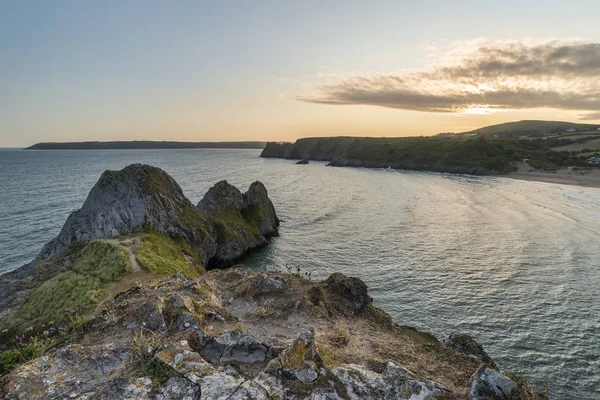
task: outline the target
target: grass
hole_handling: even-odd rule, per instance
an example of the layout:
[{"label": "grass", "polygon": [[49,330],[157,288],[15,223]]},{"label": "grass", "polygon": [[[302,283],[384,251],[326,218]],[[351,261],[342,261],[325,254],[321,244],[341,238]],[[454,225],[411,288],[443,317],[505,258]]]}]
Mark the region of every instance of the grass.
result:
[{"label": "grass", "polygon": [[53,346],[54,342],[48,339],[39,341],[37,338],[32,338],[27,345],[20,345],[14,348],[4,351],[0,353],[0,377],[6,375],[20,365],[36,358],[45,353],[49,348]]},{"label": "grass", "polygon": [[71,268],[76,273],[87,276],[96,278],[102,283],[114,282],[126,274],[129,270],[129,264],[126,250],[121,246],[103,241],[92,241],[81,250],[79,255],[75,260]]},{"label": "grass", "polygon": [[72,255],[71,270],[59,274],[45,281],[32,292],[24,305],[6,320],[6,325],[9,330],[21,332],[26,328],[30,328],[34,331],[40,331],[43,325],[52,322],[57,323],[66,319],[69,311],[76,309],[80,311],[87,309],[101,298],[103,286],[107,283],[117,280],[129,271],[129,260],[125,250],[119,245],[104,241],[91,241]]},{"label": "grass", "polygon": [[177,273],[181,273],[190,277],[200,277],[205,271],[197,255],[186,242],[180,239],[175,240],[165,235],[156,233],[148,233],[143,236],[136,251],[136,258],[141,267],[154,274],[165,275],[171,275]]},{"label": "grass", "polygon": [[146,365],[144,369],[144,376],[148,377],[152,380],[153,386],[158,387],[169,379],[178,375],[178,373],[170,366],[162,361],[155,358],[152,358]]}]

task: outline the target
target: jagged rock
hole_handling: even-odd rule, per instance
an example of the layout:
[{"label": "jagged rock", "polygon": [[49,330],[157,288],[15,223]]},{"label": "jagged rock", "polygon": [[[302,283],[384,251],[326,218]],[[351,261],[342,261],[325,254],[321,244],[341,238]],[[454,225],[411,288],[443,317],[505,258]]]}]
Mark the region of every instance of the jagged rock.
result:
[{"label": "jagged rock", "polygon": [[266,190],[261,182],[254,182],[244,195],[235,187],[224,180],[219,182],[209,190],[197,205],[198,209],[211,216],[215,225],[218,245],[213,263],[230,264],[250,249],[261,246],[267,243],[266,238],[277,234],[277,229],[279,222],[272,203],[268,197]]},{"label": "jagged rock", "polygon": [[283,292],[288,285],[288,283],[286,279],[280,276],[272,276],[265,274],[258,274],[258,275],[244,280],[248,287],[246,294],[253,297],[258,297],[270,294]]},{"label": "jagged rock", "polygon": [[137,326],[157,332],[166,332],[167,330],[166,324],[162,312],[162,308],[158,300],[149,300],[141,305],[136,311],[134,315],[135,319],[134,324],[130,323],[127,326],[133,328]]},{"label": "jagged rock", "polygon": [[469,335],[465,333],[452,333],[445,342],[446,346],[450,347],[464,354],[471,355],[479,359],[490,366],[494,369],[498,370],[497,366],[493,360],[485,351],[482,346],[478,343]]},{"label": "jagged rock", "polygon": [[200,399],[201,394],[201,390],[199,386],[182,377],[173,377],[168,380],[157,389],[156,400],[193,400]]},{"label": "jagged rock", "polygon": [[197,318],[193,315],[187,312],[182,312],[178,318],[176,322],[179,331],[183,331],[190,330],[196,331],[200,330],[199,327],[199,322]]},{"label": "jagged rock", "polygon": [[166,346],[159,350],[155,355],[156,358],[170,366],[176,371],[190,381],[194,383],[200,382],[201,378],[214,372],[212,365],[205,361],[198,353],[194,352],[185,344],[184,346],[174,345]]},{"label": "jagged rock", "polygon": [[509,399],[511,392],[518,386],[513,380],[497,371],[488,367],[487,365],[482,364],[475,373],[471,379],[472,384],[470,392],[468,396],[468,400],[485,400],[489,398],[499,399]]},{"label": "jagged rock", "polygon": [[365,311],[372,303],[372,298],[369,296],[366,284],[358,278],[348,277],[340,273],[332,273],[322,284],[328,299],[328,303],[332,305],[339,311],[345,314],[348,313],[356,315]]},{"label": "jagged rock", "polygon": [[37,258],[47,260],[67,250],[73,241],[86,242],[93,239],[112,238],[121,234],[137,232],[147,228],[172,236],[185,239],[199,255],[201,260],[205,265],[216,251],[216,242],[213,227],[206,217],[185,197],[179,185],[169,175],[159,168],[140,164],[132,164],[119,171],[105,171],[90,192],[81,209],[72,213],[68,218],[58,236],[45,245]]},{"label": "jagged rock", "polygon": [[244,335],[239,331],[229,331],[216,336],[207,343],[202,350],[202,354],[205,359],[212,363],[239,363],[250,364],[264,362],[269,354],[268,347],[261,343],[251,336]]},{"label": "jagged rock", "polygon": [[57,351],[53,354],[40,357],[19,367],[8,376],[6,387],[7,392],[6,399],[25,399],[37,396],[44,398],[58,398],[67,394],[76,393],[81,394],[91,392],[113,379],[119,377],[119,372],[126,367],[126,361],[128,357],[127,349],[119,348],[112,344],[97,347],[86,347],[79,345],[69,345]]},{"label": "jagged rock", "polygon": [[269,362],[265,371],[269,373],[288,377],[292,377],[306,383],[315,381],[318,377],[318,367],[316,363],[316,359],[317,352],[315,348],[314,337],[314,331],[311,327],[309,330],[300,334],[291,347],[283,351],[276,360]]},{"label": "jagged rock", "polygon": [[351,400],[366,399],[375,399],[422,400],[435,398],[437,396],[451,392],[446,387],[436,382],[426,380],[422,381],[416,379],[408,370],[389,362],[384,372],[380,374],[366,369],[359,365],[351,364],[343,365],[331,371],[333,375],[337,377],[346,388],[346,394]]},{"label": "jagged rock", "polygon": [[172,308],[185,310],[191,313],[195,312],[193,304],[190,298],[187,296],[180,293],[174,293],[171,298],[171,303],[173,307]]},{"label": "jagged rock", "polygon": [[243,194],[234,186],[224,180],[218,182],[211,188],[207,192],[197,206],[203,212],[210,215],[216,215],[223,212],[228,212],[232,210],[237,210],[239,211],[246,207],[246,205]]},{"label": "jagged rock", "polygon": [[279,219],[276,214],[273,204],[268,196],[267,190],[261,182],[257,181],[250,185],[250,187],[244,195],[246,202],[246,213],[249,219],[254,220],[258,225],[260,233],[265,237],[276,236],[278,235]]},{"label": "jagged rock", "polygon": [[100,388],[96,393],[92,394],[88,397],[85,395],[79,398],[88,398],[91,400],[119,400],[123,399],[140,400],[146,400],[151,398],[150,393],[152,389],[152,382],[149,378],[144,377],[135,379],[119,378],[112,380]]}]

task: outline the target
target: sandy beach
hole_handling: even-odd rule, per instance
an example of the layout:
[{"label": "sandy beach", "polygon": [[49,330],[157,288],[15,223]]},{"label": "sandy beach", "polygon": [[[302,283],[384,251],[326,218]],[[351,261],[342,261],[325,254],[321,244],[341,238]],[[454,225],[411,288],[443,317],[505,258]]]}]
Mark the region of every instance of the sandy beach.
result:
[{"label": "sandy beach", "polygon": [[525,162],[518,163],[518,170],[506,176],[515,179],[552,183],[573,185],[589,187],[600,187],[600,168],[589,168],[571,167],[563,168],[553,172],[549,172],[537,170]]}]

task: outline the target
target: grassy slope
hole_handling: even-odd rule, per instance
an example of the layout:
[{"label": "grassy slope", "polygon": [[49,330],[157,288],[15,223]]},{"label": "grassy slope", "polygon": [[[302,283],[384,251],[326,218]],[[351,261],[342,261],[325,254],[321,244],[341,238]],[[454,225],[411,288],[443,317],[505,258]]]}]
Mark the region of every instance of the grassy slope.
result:
[{"label": "grassy slope", "polygon": [[[127,249],[119,239],[115,241],[95,240],[73,251],[66,258],[56,261],[61,272],[45,281],[32,292],[25,304],[0,323],[2,330],[20,333],[29,328],[37,332],[44,330],[46,325],[50,326],[69,318],[72,310],[86,311],[105,297],[107,287],[110,283],[126,279],[131,270],[130,260]],[[173,240],[167,236],[154,233],[146,233],[139,236],[139,244],[135,250],[135,258],[141,267],[149,273],[161,276],[171,275],[177,273],[192,277],[200,277],[205,271],[197,256],[187,243],[182,240]],[[131,236],[123,239],[131,240]]]},{"label": "grassy slope", "polygon": [[167,236],[155,233],[144,234],[136,251],[136,259],[142,268],[153,274],[167,275],[179,273],[192,277],[200,277],[205,271],[197,255],[185,241],[181,240],[173,240]]},{"label": "grassy slope", "polygon": [[574,128],[576,129],[581,128],[585,129],[590,128],[595,128],[599,125],[587,124],[583,124],[560,121],[521,120],[521,121],[511,122],[487,126],[463,133],[467,134],[470,133],[480,133],[489,134],[505,132],[519,132],[534,131],[538,132],[543,130],[547,131],[558,130],[564,130]]}]

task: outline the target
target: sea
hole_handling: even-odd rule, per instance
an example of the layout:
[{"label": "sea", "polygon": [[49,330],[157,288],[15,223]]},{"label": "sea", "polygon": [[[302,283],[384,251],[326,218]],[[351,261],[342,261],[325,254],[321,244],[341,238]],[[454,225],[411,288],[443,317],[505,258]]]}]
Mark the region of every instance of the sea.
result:
[{"label": "sea", "polygon": [[312,279],[321,279],[336,271],[365,280],[375,304],[393,316],[394,322],[430,332],[443,341],[451,332],[467,332],[477,339],[502,369],[515,372],[540,388],[548,390],[552,399],[600,399],[600,189],[499,178],[379,169],[325,167],[321,161],[297,166],[294,161],[259,158],[260,151],[223,149],[41,151],[0,149],[0,273],[10,271],[32,260],[46,242],[58,234],[69,213],[79,208],[104,169],[118,170],[131,163],[144,163],[162,168],[177,180],[187,197],[196,204],[213,184],[224,179],[245,191],[254,180],[263,181],[282,221],[279,237],[241,261],[248,269],[286,271],[289,266],[311,274]]}]

